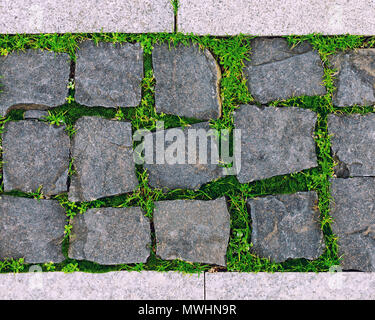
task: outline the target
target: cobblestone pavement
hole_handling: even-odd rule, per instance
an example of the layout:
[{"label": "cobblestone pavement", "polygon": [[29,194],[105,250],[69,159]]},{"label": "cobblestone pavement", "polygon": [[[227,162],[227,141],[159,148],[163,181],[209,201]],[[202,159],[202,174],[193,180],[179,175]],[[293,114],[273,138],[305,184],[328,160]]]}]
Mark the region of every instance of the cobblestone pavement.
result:
[{"label": "cobblestone pavement", "polygon": [[[229,237],[234,232],[226,198],[208,199],[153,199],[153,215],[151,221],[147,205],[133,206],[131,201],[121,209],[100,204],[75,217],[68,214],[70,206],[105,198],[136,194],[140,183],[134,156],[136,146],[133,136],[135,130],[131,122],[86,115],[81,117],[72,125],[62,124],[52,118],[50,111],[70,97],[72,84],[76,100],[83,110],[121,108],[136,110],[142,102],[142,83],[144,76],[144,52],[139,44],[112,45],[85,40],[77,51],[77,60],[71,63],[68,55],[30,49],[0,57],[1,92],[0,97],[0,111],[3,116],[18,110],[24,110],[23,119],[5,122],[2,137],[3,167],[3,193],[0,199],[0,259],[24,259],[25,263],[60,263],[66,258],[89,261],[103,265],[140,264],[149,260],[150,250],[163,260],[182,260],[225,268]],[[250,61],[245,61],[243,73],[247,88],[254,98],[253,104],[243,104],[234,112],[233,128],[241,132],[240,152],[235,156],[240,166],[236,176],[240,184],[244,184],[312,169],[318,167],[315,131],[318,115],[313,111],[296,106],[287,108],[268,104],[275,100],[292,99],[296,96],[325,96],[323,65],[319,53],[306,43],[291,48],[283,38],[256,38],[251,44]],[[345,270],[375,271],[373,202],[375,198],[374,182],[375,114],[328,114],[327,130],[331,137],[332,156],[337,163],[331,182],[331,200],[332,230],[338,237],[339,256],[343,255],[342,266]],[[182,129],[181,137],[187,149],[189,130],[210,130],[209,121],[221,118],[222,100],[220,89],[221,69],[211,52],[190,44],[169,48],[164,44],[156,44],[151,58],[155,77],[155,107],[157,112],[172,116],[194,118],[195,123]],[[289,194],[275,194],[264,197],[244,198],[251,221],[251,252],[274,263],[295,259],[316,260],[327,250],[324,239],[327,231],[321,227],[318,192],[308,190]],[[337,69],[333,102],[335,107],[367,106],[375,103],[375,49],[362,49],[331,55],[329,59]],[[149,184],[152,190],[195,190],[226,175],[219,163],[154,163],[143,165],[149,171]],[[214,138],[209,147],[209,159],[220,149]],[[70,205],[63,208],[56,199],[67,193]],[[195,143],[194,150],[185,150],[196,159],[199,145]],[[158,140],[159,130],[149,134],[151,142]],[[163,148],[168,149],[174,144],[170,142],[163,143]],[[166,136],[172,134],[173,127],[162,133]],[[67,258],[63,255],[62,246],[68,249]],[[157,158],[157,148],[149,153]]]}]

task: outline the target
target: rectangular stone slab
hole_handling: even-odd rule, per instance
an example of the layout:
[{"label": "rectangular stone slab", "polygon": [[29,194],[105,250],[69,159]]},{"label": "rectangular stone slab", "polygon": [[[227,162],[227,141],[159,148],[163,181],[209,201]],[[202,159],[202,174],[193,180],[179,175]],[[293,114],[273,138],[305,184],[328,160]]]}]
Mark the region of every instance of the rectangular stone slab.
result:
[{"label": "rectangular stone slab", "polygon": [[226,0],[222,1],[212,0],[180,0],[177,21],[177,28],[179,32],[203,35],[235,35],[239,33],[260,36],[275,36],[297,34],[297,35],[317,33],[321,33],[326,35],[345,34],[371,35],[375,34],[375,3],[370,0],[345,1],[337,0],[328,1],[316,0]]},{"label": "rectangular stone slab", "polygon": [[79,1],[73,0],[32,0],[28,1],[26,6],[24,0],[2,0],[0,3],[0,33],[7,33],[11,34],[20,33],[59,33],[100,32],[114,32],[137,33],[160,32],[173,32],[174,26],[174,17],[173,8],[169,0],[148,0],[138,1],[104,0],[99,1],[83,0]]}]

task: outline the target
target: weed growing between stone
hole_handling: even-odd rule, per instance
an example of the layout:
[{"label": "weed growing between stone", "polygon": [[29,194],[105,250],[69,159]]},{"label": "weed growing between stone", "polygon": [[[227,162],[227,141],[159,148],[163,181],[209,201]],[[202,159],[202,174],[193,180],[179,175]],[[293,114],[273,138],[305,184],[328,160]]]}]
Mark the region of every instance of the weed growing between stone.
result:
[{"label": "weed growing between stone", "polygon": [[[289,175],[279,176],[242,185],[233,175],[206,184],[197,191],[187,190],[172,190],[167,193],[149,187],[147,172],[140,166],[136,167],[139,186],[133,193],[105,198],[89,202],[75,203],[69,202],[66,193],[55,197],[66,210],[67,222],[62,249],[66,258],[72,219],[78,214],[83,214],[88,208],[140,206],[151,220],[151,228],[153,233],[152,215],[155,201],[181,199],[211,200],[225,195],[231,215],[231,232],[227,255],[227,271],[265,271],[313,271],[317,272],[328,271],[330,267],[339,263],[336,239],[331,229],[329,179],[333,174],[334,161],[330,149],[330,141],[327,129],[327,114],[332,113],[363,113],[374,112],[374,107],[335,108],[332,104],[332,94],[335,90],[333,82],[335,71],[331,69],[327,59],[329,55],[342,50],[364,47],[375,47],[375,38],[368,38],[357,36],[339,36],[329,37],[318,35],[286,37],[292,47],[303,41],[309,41],[319,52],[325,67],[324,83],[328,93],[322,97],[298,97],[283,101],[274,101],[270,105],[281,107],[298,107],[310,109],[318,114],[315,136],[318,167]],[[233,111],[241,104],[255,103],[248,91],[242,72],[244,62],[251,50],[250,41],[253,37],[239,35],[234,37],[219,37],[184,35],[179,33],[167,34],[112,34],[16,35],[0,35],[0,55],[6,55],[12,52],[29,48],[65,52],[75,61],[75,53],[81,41],[91,39],[96,42],[103,41],[116,43],[139,42],[144,50],[144,78],[142,82],[142,99],[140,105],[134,108],[120,108],[86,107],[74,102],[74,83],[69,84],[69,98],[64,105],[50,110],[45,120],[54,125],[65,125],[70,137],[74,135],[74,124],[81,116],[99,116],[120,121],[131,121],[133,130],[144,128],[155,130],[157,121],[163,120],[166,128],[185,126],[201,120],[155,113],[154,90],[155,82],[152,66],[152,50],[154,45],[165,42],[172,46],[182,43],[184,45],[198,44],[200,48],[208,48],[219,64],[222,72],[221,87],[221,97],[223,102],[221,119],[211,121],[212,128],[233,130]],[[325,237],[326,251],[319,259],[312,261],[301,259],[290,260],[283,263],[273,263],[252,253],[251,248],[251,221],[246,206],[246,199],[273,194],[290,193],[313,190],[319,194],[319,207],[321,214],[321,226]],[[106,266],[86,261],[77,261],[68,258],[61,264],[44,264],[40,265],[44,271],[56,271],[73,272],[79,270],[89,272],[104,272],[118,270],[150,270],[165,271],[174,270],[190,273],[221,269],[214,266],[176,260],[167,262],[155,256],[156,243],[154,234],[152,234],[153,241],[150,250],[150,257],[145,264]],[[0,262],[0,272],[26,272],[30,268],[20,259]],[[6,121],[20,121],[23,117],[23,110],[12,110],[0,123],[0,134]],[[43,193],[27,194],[20,192],[12,192],[7,194],[39,199],[43,197]],[[74,159],[70,159],[69,176],[74,175]],[[173,0],[174,7],[176,11],[179,3]]]}]

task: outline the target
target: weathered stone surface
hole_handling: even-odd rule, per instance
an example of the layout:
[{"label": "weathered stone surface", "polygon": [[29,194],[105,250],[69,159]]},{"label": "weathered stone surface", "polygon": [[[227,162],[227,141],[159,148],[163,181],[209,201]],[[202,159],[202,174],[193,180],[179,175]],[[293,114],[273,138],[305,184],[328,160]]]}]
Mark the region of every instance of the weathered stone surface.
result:
[{"label": "weathered stone surface", "polygon": [[128,43],[115,45],[111,43],[99,42],[97,46],[93,41],[85,41],[79,45],[77,56],[75,76],[75,98],[78,103],[88,106],[120,107],[133,107],[139,105],[141,98],[141,83],[143,76],[143,51],[139,43],[133,44]]},{"label": "weathered stone surface", "polygon": [[17,104],[45,104],[51,106],[57,106],[65,103],[68,92],[67,85],[68,85],[70,70],[70,57],[66,54],[59,54],[52,52],[29,49],[24,52],[12,53],[6,56],[0,56],[0,84],[1,88],[0,97],[0,115],[5,115],[9,108]]},{"label": "weathered stone surface", "polygon": [[235,129],[241,129],[241,167],[237,176],[240,183],[244,183],[267,178],[274,176],[287,174],[300,171],[309,168],[317,166],[315,150],[315,143],[313,137],[316,119],[316,114],[309,110],[291,107],[285,108],[280,108],[268,107],[260,108],[250,105],[243,105],[234,113]]},{"label": "weathered stone surface", "polygon": [[169,49],[168,43],[155,46],[152,56],[154,73],[156,81],[155,96],[156,111],[159,112],[200,119],[212,119],[220,117],[221,111],[221,103],[219,89],[219,84],[221,76],[220,68],[210,52],[206,49],[202,51],[197,45],[184,46],[180,43],[175,49],[173,46]]},{"label": "weathered stone surface", "polygon": [[131,263],[141,263],[146,262],[150,252],[151,239],[150,232],[150,222],[143,214],[142,210],[137,207],[131,207],[129,208],[106,208],[90,209],[82,215],[78,215],[74,218],[72,232],[70,238],[69,257],[75,259],[92,261],[101,264],[109,265]]},{"label": "weathered stone surface", "polygon": [[97,117],[82,117],[76,122],[75,129],[77,131],[73,138],[72,151],[73,162],[76,172],[72,177],[69,192],[69,201],[90,201],[103,197],[116,195],[133,191],[137,187],[138,183],[135,173],[135,168],[132,147],[132,137],[131,124],[127,122],[109,120]]},{"label": "weathered stone surface", "polygon": [[39,200],[0,195],[0,259],[12,258],[15,259],[24,258],[25,263],[38,263],[53,262],[58,263],[64,260],[61,244],[64,236],[64,229],[66,217],[64,210],[57,201],[49,200]]},{"label": "weathered stone surface", "polygon": [[26,110],[24,114],[24,119],[42,119],[48,116],[48,111],[40,110]]},{"label": "weathered stone surface", "polygon": [[375,114],[357,115],[328,115],[328,129],[331,136],[331,147],[335,160],[339,162],[335,169],[336,176],[346,178],[350,176],[375,176],[375,165],[374,161],[375,155]]},{"label": "weathered stone surface", "polygon": [[23,120],[19,121],[13,121],[5,123],[5,130],[3,136],[3,167],[4,191],[18,190],[26,192],[36,192],[41,185],[43,194],[48,195],[55,195],[67,191],[67,187],[70,141],[64,126],[56,127],[40,121],[34,120]]},{"label": "weathered stone surface", "polygon": [[325,246],[319,221],[318,198],[316,192],[299,192],[294,194],[290,194],[271,196],[260,198],[249,199],[247,203],[251,214],[252,222],[252,237],[253,249],[259,256],[268,258],[275,262],[282,262],[289,259],[304,258],[312,260],[318,258],[323,252]]},{"label": "weathered stone surface", "polygon": [[341,265],[345,270],[375,271],[375,215],[373,210],[375,198],[375,178],[366,177],[364,178],[336,179],[331,179],[331,192],[333,199],[331,202],[331,209],[330,213],[333,218],[332,229],[334,233],[338,238],[339,256],[344,256]]},{"label": "weathered stone surface", "polygon": [[[174,164],[168,164],[165,160],[165,164],[156,164],[157,156],[156,151],[161,152],[160,147],[156,144],[157,140],[155,132],[153,135],[154,147],[153,152],[153,164],[147,164],[147,160],[144,166],[149,171],[149,185],[155,188],[170,189],[198,189],[204,184],[221,177],[223,169],[218,166],[218,158],[214,162],[215,156],[218,157],[218,147],[216,139],[210,139],[214,137],[209,135],[210,128],[208,122],[202,122],[186,127],[182,130],[182,128],[166,129],[163,136],[167,139],[172,130],[181,130],[185,138],[185,155],[183,164],[176,163]],[[190,130],[196,130],[197,134],[201,129],[204,137],[207,137],[207,154],[205,151],[203,155],[207,155],[207,161],[199,158],[200,146],[200,140],[196,139],[196,148],[192,150],[188,149],[189,133]],[[176,138],[172,141],[168,141],[164,143],[164,150],[174,146]],[[189,165],[189,155],[195,162]],[[163,134],[160,130],[159,133]]]},{"label": "weathered stone surface", "polygon": [[257,101],[264,104],[274,100],[283,99],[287,99],[296,96],[306,95],[310,96],[317,95],[324,95],[326,92],[323,82],[324,70],[318,52],[312,50],[312,48],[309,44],[305,43],[293,49],[290,48],[286,40],[281,38],[257,38],[252,41],[251,49],[250,61],[245,61],[244,73],[247,80],[247,85],[249,91]]},{"label": "weathered stone surface", "polygon": [[360,49],[353,51],[340,53],[331,57],[330,61],[333,68],[337,70],[338,73],[335,77],[335,85],[337,89],[334,95],[333,100],[334,105],[341,107],[356,105],[371,105],[375,104],[375,49]]},{"label": "weathered stone surface", "polygon": [[179,259],[195,262],[214,264],[226,266],[226,252],[229,239],[230,225],[230,217],[224,197],[213,201],[185,200],[165,201],[155,202],[154,221],[157,245],[157,255],[166,260]]}]

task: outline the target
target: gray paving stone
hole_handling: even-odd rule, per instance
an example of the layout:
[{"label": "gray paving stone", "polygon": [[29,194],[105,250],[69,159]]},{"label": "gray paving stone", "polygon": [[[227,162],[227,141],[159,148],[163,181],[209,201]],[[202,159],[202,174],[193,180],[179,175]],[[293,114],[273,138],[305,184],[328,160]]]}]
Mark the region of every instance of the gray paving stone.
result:
[{"label": "gray paving stone", "polygon": [[177,19],[177,27],[179,32],[203,35],[227,35],[246,34],[262,36],[299,35],[317,33],[328,35],[356,34],[361,35],[375,35],[375,19],[373,13],[375,9],[375,3],[370,0],[347,1],[337,0],[324,1],[318,0],[285,0],[281,1],[273,0],[226,0],[222,1],[212,0],[186,0],[180,1]]},{"label": "gray paving stone", "polygon": [[0,115],[5,115],[9,108],[18,104],[44,104],[52,107],[64,104],[68,93],[67,85],[68,85],[70,70],[70,59],[68,55],[63,53],[59,54],[52,52],[29,49],[22,52],[14,53],[0,57],[0,83],[1,87],[0,98]]},{"label": "gray paving stone", "polygon": [[25,120],[32,119],[42,119],[48,116],[48,111],[42,110],[26,110],[24,114],[24,118]]},{"label": "gray paving stone", "polygon": [[205,277],[206,299],[209,300],[358,300],[375,299],[375,273],[369,273],[329,272],[311,273],[298,272],[254,273],[221,272],[219,273],[206,273]]},{"label": "gray paving stone", "polygon": [[0,195],[0,260],[24,258],[25,263],[40,263],[53,262],[58,263],[64,260],[61,244],[64,236],[64,229],[66,217],[64,210],[57,201],[49,200],[39,200]]},{"label": "gray paving stone", "polygon": [[140,102],[141,98],[141,83],[143,76],[143,51],[139,43],[133,44],[126,43],[113,45],[112,43],[99,42],[97,46],[93,41],[85,41],[79,45],[79,49],[77,53],[77,57],[75,75],[75,98],[78,103],[88,106],[123,107],[137,106]]},{"label": "gray paving stone", "polygon": [[155,96],[156,111],[159,112],[200,119],[212,119],[220,117],[221,111],[221,103],[219,90],[219,84],[221,76],[220,68],[210,52],[206,49],[202,51],[197,45],[184,46],[180,43],[175,49],[173,46],[169,49],[168,43],[155,46],[152,56],[154,73],[156,81]]},{"label": "gray paving stone", "polygon": [[265,104],[273,100],[283,99],[287,99],[294,96],[309,95],[307,96],[324,95],[326,92],[323,82],[324,70],[318,52],[312,50],[311,45],[304,43],[291,50],[285,38],[257,38],[252,41],[251,46],[252,49],[250,57],[251,61],[245,61],[246,66],[243,70],[247,81],[248,90],[258,102]]},{"label": "gray paving stone", "polygon": [[82,215],[79,215],[74,218],[72,232],[70,238],[69,257],[74,259],[91,261],[107,265],[134,263],[145,263],[150,253],[151,237],[150,222],[144,215],[141,209],[137,207],[129,208],[104,208],[90,209]]},{"label": "gray paving stone", "polygon": [[169,0],[149,0],[125,2],[121,0],[104,0],[96,2],[94,6],[92,0],[82,0],[78,2],[75,0],[29,0],[26,6],[24,0],[2,0],[0,4],[0,33],[7,33],[11,34],[20,33],[49,33],[114,32],[137,33],[162,32],[173,32],[174,26],[174,17],[173,8]]},{"label": "gray paving stone", "polygon": [[344,256],[341,265],[345,270],[375,271],[375,245],[374,241],[375,235],[375,215],[373,209],[375,197],[375,179],[372,177],[364,178],[336,179],[331,179],[331,192],[333,199],[330,214],[333,218],[332,229],[334,234],[338,236],[338,240],[339,256]]},{"label": "gray paving stone", "polygon": [[304,258],[311,260],[316,259],[322,254],[325,247],[323,236],[319,222],[318,197],[315,192],[297,192],[299,193],[263,197],[259,198],[249,199],[247,203],[251,214],[252,224],[252,239],[253,249],[255,253],[262,257],[270,258],[273,262],[282,262],[289,259]]},{"label": "gray paving stone", "polygon": [[67,187],[70,141],[64,126],[56,127],[44,122],[33,120],[23,120],[19,121],[13,121],[5,123],[5,129],[3,135],[3,167],[4,191],[18,190],[25,192],[36,192],[41,185],[44,196],[55,195],[67,191]]},{"label": "gray paving stone", "polygon": [[257,180],[261,180],[274,176],[287,174],[318,166],[315,151],[315,143],[313,137],[316,119],[316,114],[309,110],[291,107],[284,108],[266,107],[261,108],[251,105],[242,105],[234,114],[235,129],[241,129],[241,167],[237,176],[240,183],[245,183]]},{"label": "gray paving stone", "polygon": [[73,164],[76,172],[71,178],[71,182],[68,196],[70,201],[89,201],[104,197],[116,195],[133,191],[138,185],[138,181],[135,174],[135,168],[132,147],[132,137],[131,124],[127,122],[109,120],[97,117],[82,117],[75,124],[76,133],[73,138],[72,149]]},{"label": "gray paving stone", "polygon": [[338,73],[335,77],[335,81],[334,83],[337,90],[334,95],[333,100],[334,105],[341,107],[356,105],[375,105],[375,49],[356,49],[358,50],[338,54],[330,57],[330,61],[333,68],[337,70]]},{"label": "gray paving stone", "polygon": [[157,255],[166,260],[180,259],[192,262],[197,262],[221,265],[226,266],[226,252],[229,239],[230,225],[230,217],[224,197],[213,201],[187,200],[180,200],[155,202],[154,221],[157,245]]},{"label": "gray paving stone", "polygon": [[52,272],[38,273],[0,274],[0,299],[7,299],[68,300],[186,300],[193,300],[204,299],[204,276],[195,274],[186,274],[175,272],[164,272],[146,271],[138,272],[118,271],[120,272],[96,273],[88,273],[78,272],[72,273]]},{"label": "gray paving stone", "polygon": [[[145,163],[144,167],[148,170],[149,176],[149,183],[151,187],[160,188],[164,190],[171,189],[198,189],[204,184],[219,178],[222,177],[222,168],[220,168],[217,161],[213,162],[216,153],[218,158],[218,147],[217,142],[208,135],[210,130],[208,122],[204,122],[200,123],[197,123],[183,129],[183,133],[185,137],[185,159],[184,164],[174,163],[176,164],[168,164],[165,160],[165,164],[156,164],[157,159],[156,150],[161,151],[160,150],[156,143],[156,133],[153,134],[154,147],[153,152],[153,163],[149,164]],[[201,160],[199,157],[199,145],[200,141],[198,138],[195,151],[189,150],[188,146],[189,136],[188,130],[193,130],[204,130],[204,136],[207,137],[207,161]],[[190,165],[188,162],[189,155],[191,156],[194,151],[196,155],[196,163]],[[169,147],[173,147],[174,142],[170,141],[164,143],[164,151]],[[172,130],[168,129],[164,133],[164,137],[168,137]],[[174,128],[178,129],[182,128]]]},{"label": "gray paving stone", "polygon": [[375,114],[357,115],[331,115],[328,116],[328,129],[331,136],[331,147],[334,157],[338,164],[335,168],[335,173],[337,177],[342,177],[346,178],[350,176],[375,176],[375,165],[373,161],[375,154]]}]

